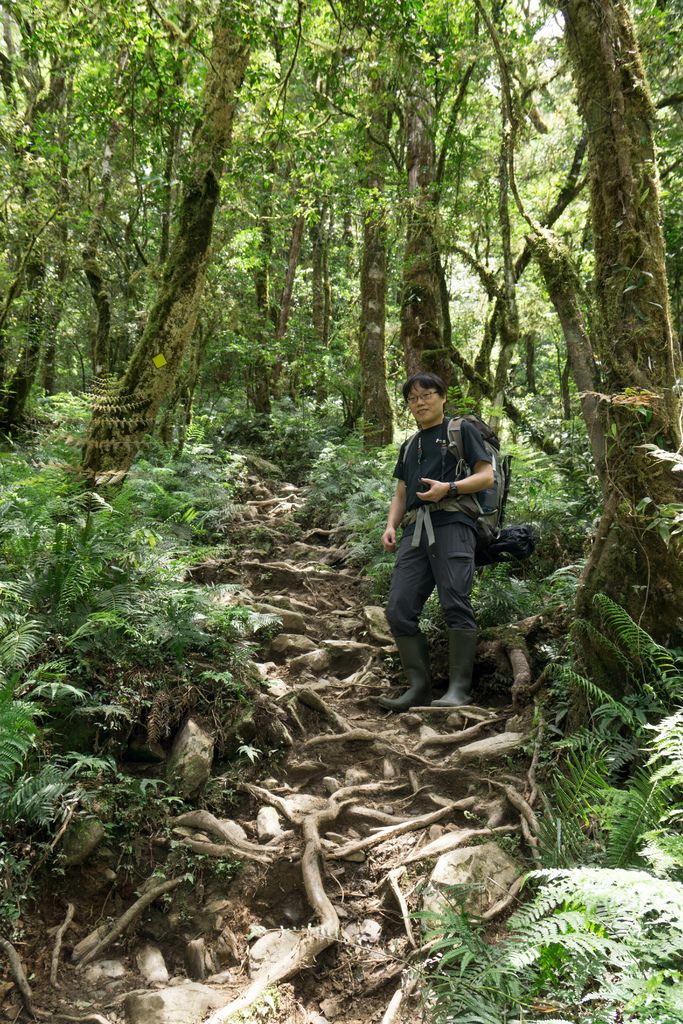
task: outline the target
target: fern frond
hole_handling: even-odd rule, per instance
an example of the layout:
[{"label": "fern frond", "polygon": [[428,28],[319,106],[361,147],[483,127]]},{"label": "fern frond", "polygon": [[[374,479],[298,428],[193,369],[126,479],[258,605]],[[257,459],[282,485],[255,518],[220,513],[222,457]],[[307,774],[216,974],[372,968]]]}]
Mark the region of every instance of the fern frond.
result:
[{"label": "fern frond", "polygon": [[608,862],[614,868],[623,867],[631,863],[635,856],[644,834],[660,824],[667,805],[663,795],[664,787],[652,778],[648,772],[640,772],[631,782],[627,792],[623,794],[622,811],[614,817],[609,833]]},{"label": "fern frond", "polygon": [[45,626],[41,623],[34,620],[24,623],[9,631],[0,642],[0,666],[15,670],[21,667],[40,647],[45,638]]},{"label": "fern frond", "polygon": [[590,680],[574,671],[567,666],[568,665],[551,665],[549,670],[551,677],[555,678],[584,692],[595,706],[608,705],[624,723],[634,728],[639,724],[634,714],[621,702],[616,700]]},{"label": "fern frond", "polygon": [[[679,669],[671,653],[656,643],[649,634],[638,625],[624,609],[604,594],[595,594],[594,602],[605,624],[611,628],[630,659],[629,675],[637,689],[642,690],[651,687],[655,690],[658,699],[666,706],[676,689],[680,689],[682,682]],[[634,670],[638,664],[642,667],[642,675]]]},{"label": "fern frond", "polygon": [[0,689],[0,780],[11,780],[33,745],[35,735],[37,731],[34,719],[39,712],[38,706],[28,701],[15,699],[13,681],[8,679]]},{"label": "fern frond", "polygon": [[582,619],[576,619],[571,623],[570,632],[573,636],[580,634],[585,635],[596,650],[600,650],[620,663],[629,674],[632,668],[631,661],[624,653],[607,635],[596,628],[592,623]]},{"label": "fern frond", "polygon": [[88,590],[93,581],[97,578],[101,570],[101,565],[92,565],[88,562],[76,561],[70,568],[62,584],[57,612],[60,617],[65,615],[68,611]]},{"label": "fern frond", "polygon": [[643,859],[652,865],[652,869],[657,876],[665,877],[674,873],[679,876],[683,870],[683,835],[662,830],[658,830],[642,834],[643,845],[639,852]]},{"label": "fern frond", "polygon": [[674,714],[662,720],[655,726],[651,727],[655,733],[651,744],[652,754],[648,762],[649,765],[655,765],[658,761],[662,762],[661,766],[655,771],[652,777],[653,782],[659,782],[667,780],[679,785],[683,785],[683,708]]},{"label": "fern frond", "polygon": [[576,751],[568,754],[561,770],[557,770],[551,778],[550,811],[546,810],[539,818],[539,840],[543,858],[553,866],[567,866],[580,860],[586,843],[585,832],[592,817],[596,817],[596,807],[604,802],[605,795],[611,791],[606,781],[607,770],[603,760],[590,751]]}]

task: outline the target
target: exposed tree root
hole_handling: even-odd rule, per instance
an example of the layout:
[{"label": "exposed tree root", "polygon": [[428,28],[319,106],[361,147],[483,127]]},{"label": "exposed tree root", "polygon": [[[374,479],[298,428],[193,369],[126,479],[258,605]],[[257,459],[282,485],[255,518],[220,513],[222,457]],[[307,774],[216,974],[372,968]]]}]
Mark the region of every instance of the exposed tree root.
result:
[{"label": "exposed tree root", "polygon": [[538,836],[532,834],[530,827],[526,818],[522,815],[520,822],[523,835],[531,851],[532,856],[536,862],[537,866],[540,867],[541,863],[540,855],[538,849]]},{"label": "exposed tree root", "polygon": [[276,851],[272,851],[271,855],[248,852],[231,844],[217,844],[184,838],[182,844],[197,853],[219,858],[223,858],[232,856],[253,861],[262,864],[271,864],[276,857]]},{"label": "exposed tree root", "polygon": [[490,921],[503,914],[514,901],[518,893],[522,888],[526,875],[522,875],[512,883],[507,894],[481,915],[483,919]]},{"label": "exposed tree root", "polygon": [[304,687],[297,691],[296,697],[298,701],[306,706],[323,714],[339,728],[341,732],[346,732],[352,730],[350,724],[340,715],[336,712],[314,691],[307,687]]},{"label": "exposed tree root", "polygon": [[391,826],[363,839],[339,848],[326,854],[326,859],[341,859],[354,853],[362,851],[390,840],[411,831],[416,831],[440,820],[454,810],[462,809],[460,801],[455,801],[440,809],[429,814],[414,818],[395,826]]},{"label": "exposed tree root", "polygon": [[401,987],[396,991],[382,1019],[381,1024],[396,1024],[401,1014],[402,1006],[406,998],[408,998],[416,986],[419,979],[417,974],[413,973],[411,977],[405,977],[402,981]]},{"label": "exposed tree root", "polygon": [[413,749],[414,754],[431,746],[440,745],[454,745],[467,740],[474,739],[477,735],[483,731],[485,727],[502,719],[498,717],[484,720],[475,725],[458,732],[442,734],[428,737],[418,742]]},{"label": "exposed tree root", "polygon": [[530,794],[528,802],[532,809],[538,796],[538,788],[535,775],[536,768],[538,764],[540,748],[543,735],[545,728],[545,720],[541,719],[538,727],[531,764],[528,773],[528,781],[530,789]]},{"label": "exposed tree root", "polygon": [[[447,798],[435,793],[427,793],[428,796],[432,803],[436,803],[438,806],[445,807],[450,806],[451,802]],[[468,797],[458,801],[458,809],[463,810],[470,810],[475,807],[476,801],[476,797]]]},{"label": "exposed tree root", "polygon": [[74,1024],[111,1024],[109,1019],[97,1013],[92,1013],[83,1017],[79,1017],[66,1014],[55,1014],[54,1016],[55,1020],[61,1021],[74,1022]]},{"label": "exposed tree root", "polygon": [[59,959],[63,937],[73,918],[75,910],[75,905],[69,902],[64,922],[57,931],[55,937],[55,943],[53,951],[51,963],[50,980],[51,985],[56,988],[58,987],[57,976],[58,971]]},{"label": "exposed tree root", "polygon": [[532,808],[522,795],[513,787],[497,781],[489,779],[482,779],[487,783],[503,790],[508,800],[513,806],[527,822],[533,832],[537,835],[539,828],[538,820]]},{"label": "exposed tree root", "polygon": [[296,820],[290,808],[284,799],[273,793],[260,787],[247,783],[238,783],[236,788],[240,790],[248,793],[257,799],[274,807],[290,822],[296,823]]},{"label": "exposed tree root", "polygon": [[381,884],[388,883],[398,903],[402,916],[407,937],[414,949],[418,949],[413,933],[409,917],[409,912],[406,900],[398,884],[398,880],[405,872],[406,868],[405,865],[390,871]]},{"label": "exposed tree root", "polygon": [[[503,825],[492,828],[466,829],[459,833],[452,833],[452,840],[448,844],[440,847],[439,853],[449,851],[462,845],[471,839],[480,836],[490,837],[493,833],[498,834],[509,834],[519,831],[520,825]],[[404,858],[404,864],[415,863],[427,857],[435,855],[436,851],[432,847],[432,843]]]},{"label": "exposed tree root", "polygon": [[312,962],[316,956],[336,940],[339,929],[339,921],[336,911],[325,893],[320,868],[321,844],[319,831],[322,826],[332,823],[343,809],[337,792],[330,800],[328,808],[307,816],[303,825],[305,847],[302,863],[303,878],[307,898],[321,921],[320,928],[302,933],[296,946],[277,963],[267,970],[260,973],[238,998],[212,1015],[205,1024],[222,1024],[234,1014],[246,1009],[268,988],[280,981],[285,980]]},{"label": "exposed tree root", "polygon": [[395,791],[399,791],[405,789],[407,784],[390,780],[384,780],[379,782],[362,783],[351,787],[343,787],[336,791],[334,795],[335,800],[355,798],[361,796],[376,794],[380,794],[385,795]]},{"label": "exposed tree root", "polygon": [[507,651],[513,673],[512,698],[513,708],[518,709],[526,703],[529,698],[529,693],[532,682],[531,668],[525,651],[519,648],[512,648]]},{"label": "exposed tree root", "polygon": [[231,829],[209,812],[205,810],[197,810],[195,811],[187,812],[171,820],[171,825],[186,826],[196,828],[202,831],[212,832],[238,849],[244,848],[245,852],[263,853],[269,851],[266,847],[250,843],[237,837]]},{"label": "exposed tree root", "polygon": [[378,822],[378,828],[399,824],[412,819],[407,816],[398,816],[385,813],[372,808],[353,804],[347,808],[346,815],[366,821],[371,821]]},{"label": "exposed tree root", "polygon": [[113,927],[98,943],[94,948],[83,957],[78,965],[79,970],[97,956],[115,940],[132,923],[137,919],[146,908],[160,896],[173,890],[183,883],[184,878],[175,878],[162,883],[143,895],[116,921]]},{"label": "exposed tree root", "polygon": [[19,957],[11,943],[0,936],[0,947],[6,954],[9,960],[11,971],[18,988],[21,994],[26,1012],[32,1017],[36,1016],[32,1000],[32,993],[25,973]]},{"label": "exposed tree root", "polygon": [[304,744],[301,749],[304,751],[319,746],[327,745],[337,742],[347,742],[358,741],[388,743],[384,734],[360,728],[354,728],[346,732],[338,734],[326,734],[313,737]]}]

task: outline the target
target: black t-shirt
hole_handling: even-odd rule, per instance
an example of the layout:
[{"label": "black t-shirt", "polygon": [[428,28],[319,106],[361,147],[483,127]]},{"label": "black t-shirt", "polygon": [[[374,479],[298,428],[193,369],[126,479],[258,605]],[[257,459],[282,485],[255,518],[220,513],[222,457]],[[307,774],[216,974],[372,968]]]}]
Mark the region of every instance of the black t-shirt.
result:
[{"label": "black t-shirt", "polygon": [[[407,510],[416,509],[430,503],[422,501],[417,495],[418,490],[428,489],[421,482],[421,478],[450,482],[454,480],[467,478],[466,472],[456,475],[458,458],[447,449],[447,430],[450,419],[444,418],[442,423],[418,433],[410,447],[405,463],[403,459],[407,441],[403,441],[393,476],[405,482],[407,495]],[[477,462],[483,461],[490,464],[492,460],[485,448],[478,430],[470,423],[465,420],[460,424],[465,460],[472,472]],[[463,522],[476,531],[476,526],[472,518],[463,512],[442,510],[436,510],[431,515],[434,527],[454,522]],[[403,531],[407,535],[413,533],[415,527],[412,523]]]}]

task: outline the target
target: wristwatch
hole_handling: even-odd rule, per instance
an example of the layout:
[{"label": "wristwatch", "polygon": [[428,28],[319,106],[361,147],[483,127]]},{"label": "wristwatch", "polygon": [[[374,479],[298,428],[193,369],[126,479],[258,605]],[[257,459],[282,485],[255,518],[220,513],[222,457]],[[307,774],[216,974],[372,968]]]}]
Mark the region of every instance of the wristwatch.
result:
[{"label": "wristwatch", "polygon": [[459,496],[457,482],[451,482],[449,485],[448,498],[455,498]]}]

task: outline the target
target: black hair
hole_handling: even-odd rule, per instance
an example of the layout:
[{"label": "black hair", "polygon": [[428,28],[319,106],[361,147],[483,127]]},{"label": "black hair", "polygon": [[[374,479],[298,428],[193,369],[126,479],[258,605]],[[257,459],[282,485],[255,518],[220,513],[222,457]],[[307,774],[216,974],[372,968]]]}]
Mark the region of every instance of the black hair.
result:
[{"label": "black hair", "polygon": [[402,391],[404,400],[407,402],[411,390],[418,385],[426,390],[431,389],[435,389],[442,398],[447,398],[447,389],[442,379],[437,375],[430,372],[420,372],[410,376],[403,386]]}]

